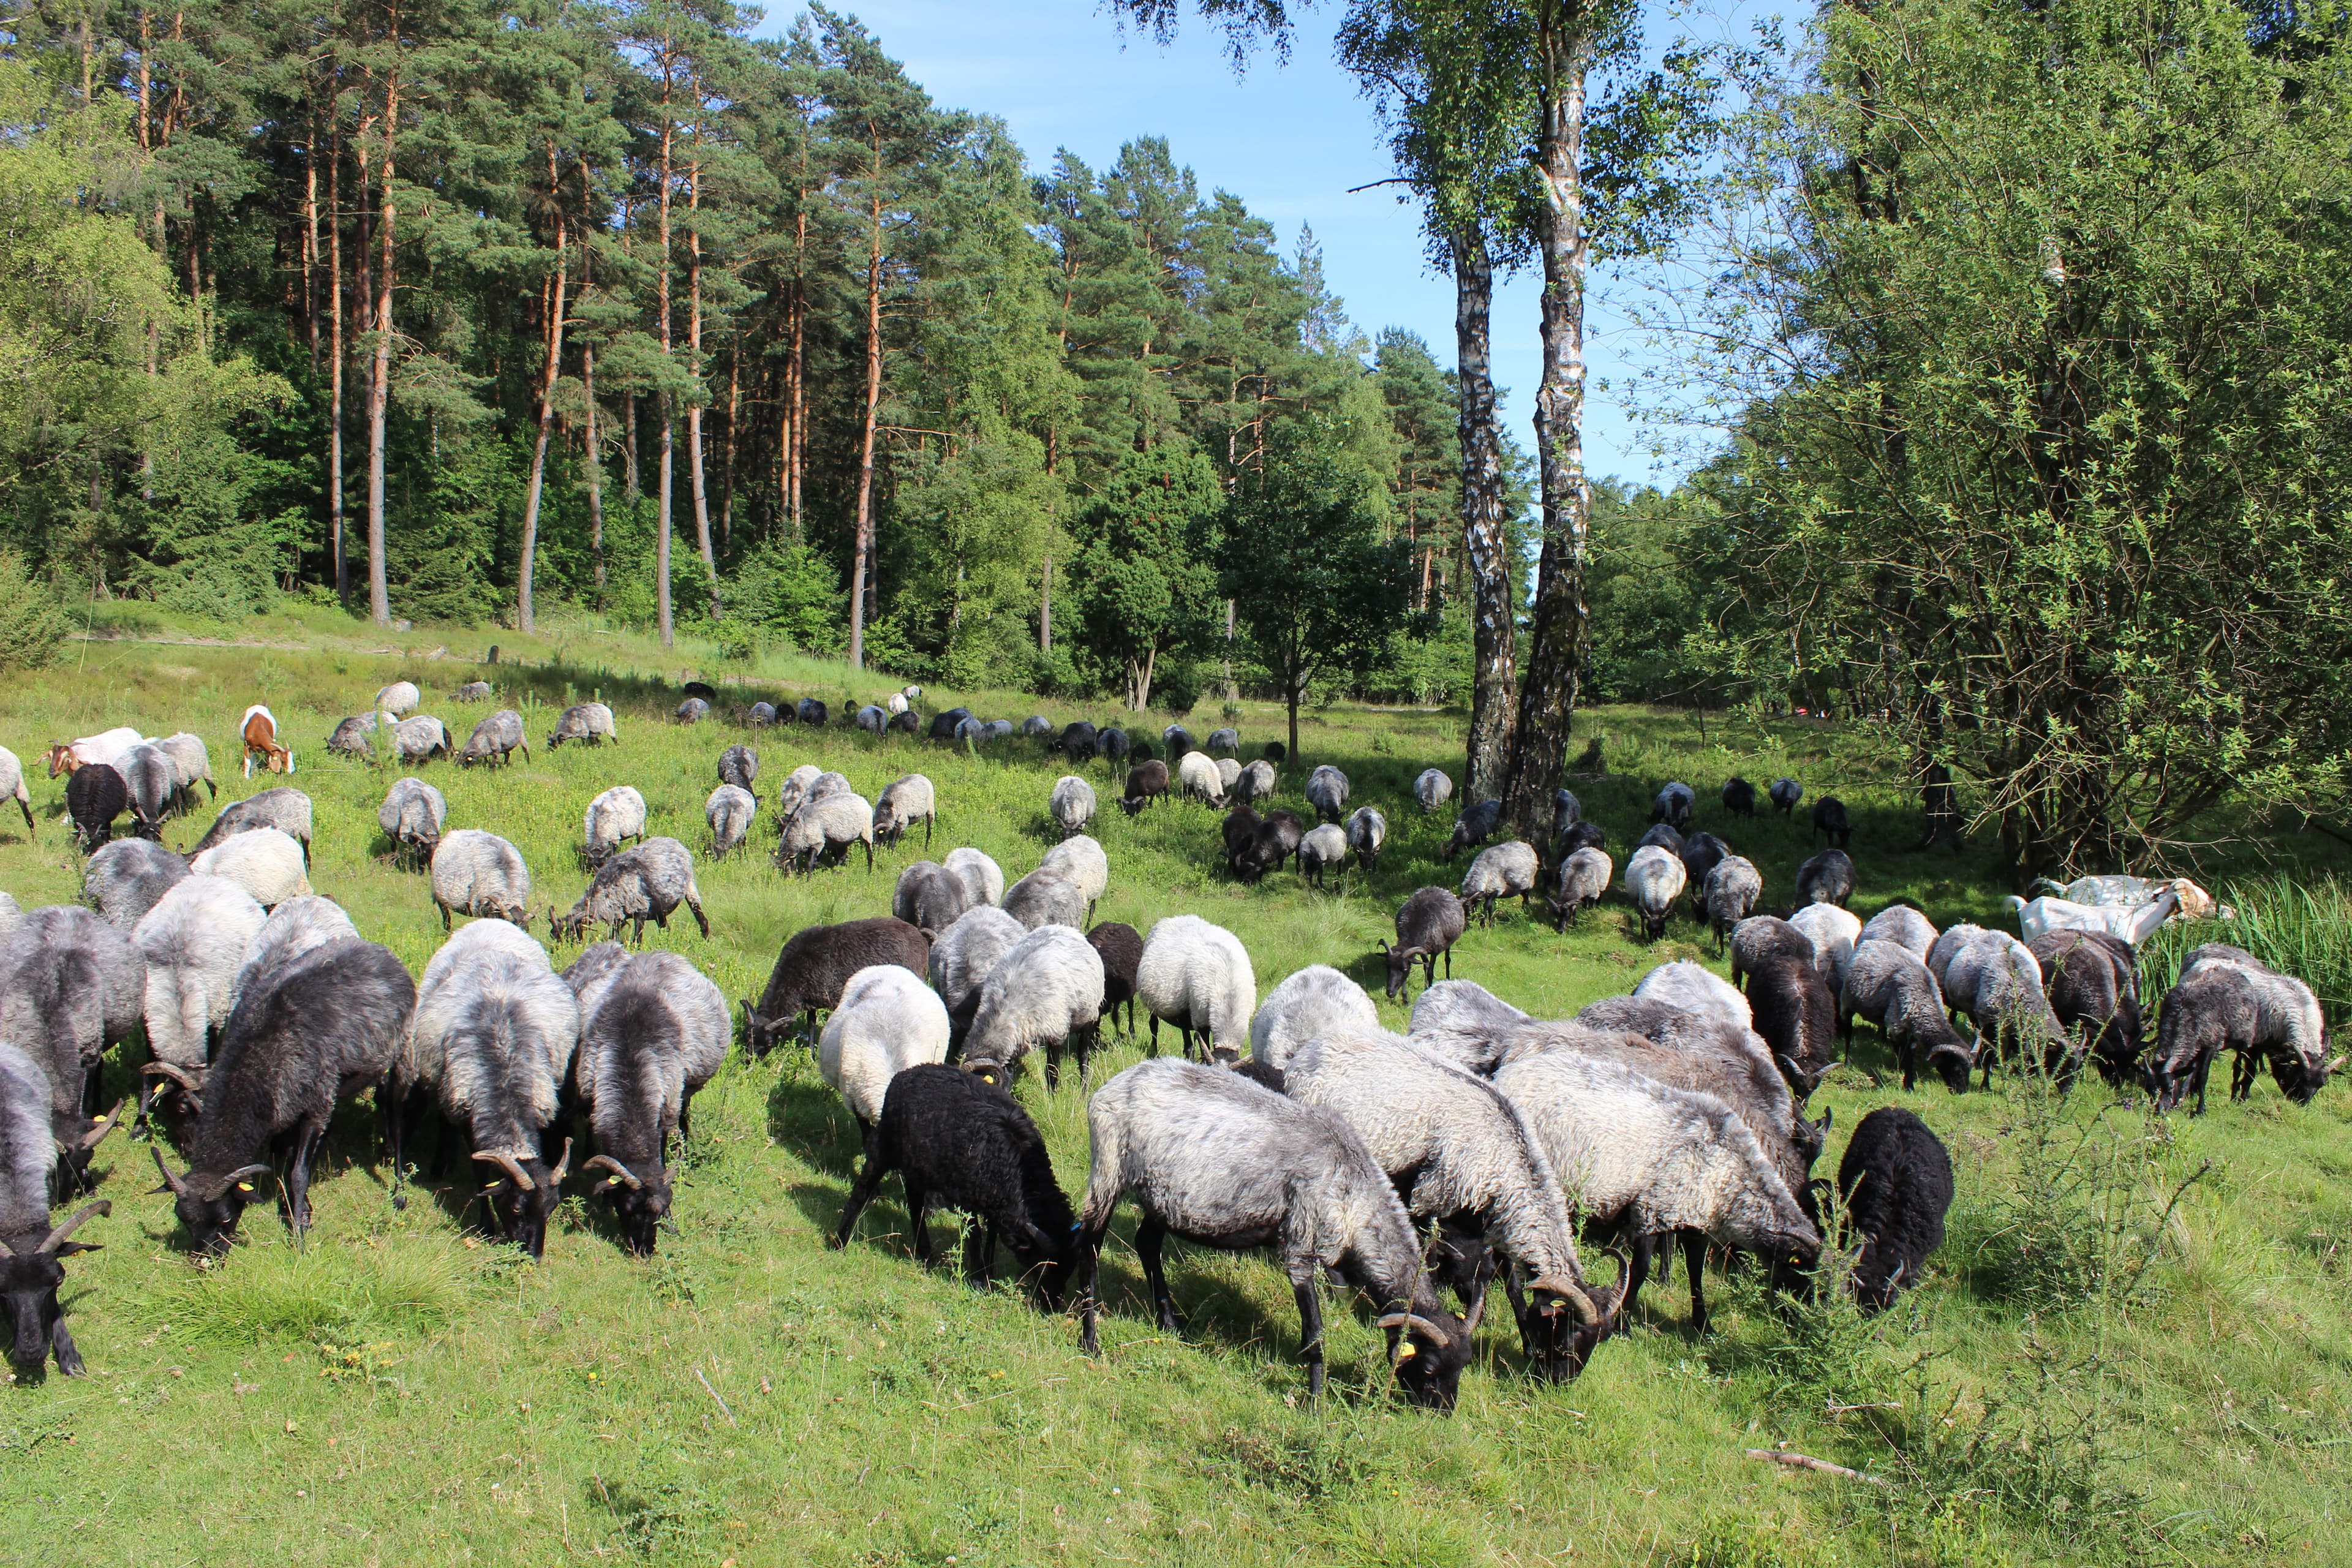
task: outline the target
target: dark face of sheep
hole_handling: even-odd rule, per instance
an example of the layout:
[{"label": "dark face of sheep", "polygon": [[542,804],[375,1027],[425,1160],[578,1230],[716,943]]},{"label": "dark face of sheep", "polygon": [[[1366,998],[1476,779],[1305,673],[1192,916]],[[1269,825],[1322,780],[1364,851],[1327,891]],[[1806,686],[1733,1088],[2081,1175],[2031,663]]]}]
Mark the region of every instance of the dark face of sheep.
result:
[{"label": "dark face of sheep", "polygon": [[[65,1277],[60,1260],[74,1254],[96,1249],[97,1244],[74,1243],[67,1238],[88,1218],[110,1212],[110,1203],[102,1200],[87,1205],[66,1222],[48,1232],[35,1231],[0,1241],[0,1310],[4,1310],[14,1334],[10,1358],[21,1373],[36,1373],[48,1357],[61,1310],[57,1295]],[[83,1371],[79,1358],[69,1352],[69,1340],[60,1346],[60,1370],[72,1376]]]},{"label": "dark face of sheep", "polygon": [[163,1162],[160,1149],[152,1151],[164,1184],[160,1190],[173,1194],[175,1214],[189,1236],[192,1252],[201,1258],[218,1257],[231,1245],[243,1212],[258,1190],[257,1184],[271,1175],[271,1167],[263,1163],[249,1164],[225,1174],[193,1172],[184,1176],[175,1175]]},{"label": "dark face of sheep", "polygon": [[1418,1313],[1395,1312],[1380,1318],[1376,1325],[1402,1337],[1394,1345],[1394,1366],[1398,1386],[1411,1403],[1428,1408],[1451,1411],[1456,1404],[1460,1376],[1473,1356],[1475,1331],[1484,1305],[1483,1298],[1473,1308],[1468,1321],[1440,1310],[1435,1321]]},{"label": "dark face of sheep", "polygon": [[1566,1382],[1579,1376],[1600,1342],[1615,1332],[1618,1289],[1578,1285],[1571,1281],[1540,1278],[1531,1282],[1517,1318],[1531,1374],[1547,1381]]},{"label": "dark face of sheep", "polygon": [[1381,945],[1386,966],[1386,997],[1391,1001],[1401,999],[1404,993],[1413,960],[1417,955],[1409,949],[1399,947],[1393,948],[1383,940]]},{"label": "dark face of sheep", "polygon": [[548,1219],[561,1202],[560,1185],[568,1168],[572,1142],[567,1137],[559,1160],[551,1170],[535,1154],[523,1160],[508,1152],[476,1152],[472,1158],[491,1170],[481,1194],[500,1232],[536,1260],[542,1257]]},{"label": "dark face of sheep", "polygon": [[672,1186],[666,1168],[656,1166],[641,1175],[612,1157],[600,1154],[586,1162],[583,1172],[604,1171],[605,1176],[593,1190],[593,1194],[611,1201],[626,1248],[636,1258],[650,1258],[655,1250],[656,1231],[668,1215],[672,1202]]}]

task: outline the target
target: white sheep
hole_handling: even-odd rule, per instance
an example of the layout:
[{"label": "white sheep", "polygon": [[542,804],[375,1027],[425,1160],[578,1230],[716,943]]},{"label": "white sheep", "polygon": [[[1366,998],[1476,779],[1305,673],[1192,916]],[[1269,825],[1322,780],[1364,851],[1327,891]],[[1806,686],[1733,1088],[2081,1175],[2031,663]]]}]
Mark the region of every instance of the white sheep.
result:
[{"label": "white sheep", "polygon": [[943,1003],[919,977],[896,964],[879,964],[859,970],[850,977],[821,1035],[818,1054],[820,1070],[826,1082],[837,1090],[863,1130],[870,1129],[879,1117],[889,1081],[897,1073],[918,1064],[943,1062],[949,1047],[950,1023]]},{"label": "white sheep", "polygon": [[14,752],[0,746],[0,799],[14,799],[20,807],[28,836],[37,836],[37,829],[31,807],[29,792],[21,763]]},{"label": "white sheep", "polygon": [[1387,828],[1386,817],[1375,807],[1365,805],[1358,808],[1349,818],[1345,827],[1345,843],[1357,856],[1360,868],[1368,874],[1376,872],[1381,851],[1385,842]]},{"label": "white sheep", "polygon": [[1688,1013],[1708,1016],[1727,1027],[1745,1031],[1754,1028],[1753,1012],[1747,995],[1697,963],[1682,961],[1661,965],[1648,973],[1632,994],[1636,997],[1661,1001]]},{"label": "white sheep", "polygon": [[1534,847],[1516,838],[1484,847],[1470,864],[1458,892],[1466,916],[1475,906],[1485,925],[1492,927],[1495,903],[1499,897],[1519,896],[1524,912],[1539,882],[1541,867]]},{"label": "white sheep", "polygon": [[1108,859],[1098,841],[1085,834],[1073,835],[1048,850],[1038,869],[1061,875],[1076,884],[1086,898],[1089,913],[1107,890],[1109,873]]},{"label": "white sheep", "polygon": [[243,887],[266,910],[288,900],[310,894],[313,890],[306,877],[303,847],[293,837],[276,828],[260,828],[231,836],[190,860],[190,870],[194,875],[224,878]]},{"label": "white sheep", "polygon": [[633,786],[623,784],[604,790],[590,802],[583,816],[583,839],[586,858],[591,866],[600,866],[618,852],[624,840],[634,838],[642,843],[647,831],[647,805],[642,794]]},{"label": "white sheep", "polygon": [[2045,896],[2029,902],[2012,894],[2003,903],[2017,918],[2021,936],[2029,942],[2049,931],[2058,930],[2099,931],[2111,934],[2137,948],[2177,912],[2181,902],[2179,891],[2167,886],[2149,902],[2135,906],[2087,905]]},{"label": "white sheep", "polygon": [[1027,932],[988,970],[963,1047],[966,1066],[994,1082],[990,1068],[1011,1069],[1032,1050],[1042,1046],[1045,1050],[1047,1089],[1057,1088],[1060,1059],[1066,1043],[1075,1050],[1082,1087],[1098,1028],[1105,992],[1105,971],[1099,953],[1078,931],[1066,926],[1050,925]]},{"label": "white sheep", "polygon": [[421,702],[421,692],[416,684],[406,680],[399,680],[380,689],[372,706],[378,711],[389,712],[396,718],[404,717],[414,712]]},{"label": "white sheep", "polygon": [[1891,942],[1911,952],[1924,963],[1938,935],[1937,929],[1923,912],[1906,904],[1895,904],[1879,911],[1862,926],[1855,946],[1874,941]]},{"label": "white sheep", "polygon": [[925,848],[929,848],[937,812],[935,789],[929,778],[917,773],[902,776],[886,787],[875,805],[873,828],[877,841],[894,848],[907,829],[920,819],[926,829]]},{"label": "white sheep", "polygon": [[711,836],[712,858],[720,858],[745,844],[756,822],[758,802],[749,791],[736,784],[723,784],[713,789],[706,803],[706,818]]},{"label": "white sheep", "polygon": [[1814,902],[1792,913],[1787,921],[1814,944],[1816,968],[1833,994],[1842,987],[1846,965],[1862,932],[1860,919],[1838,905]]},{"label": "white sheep", "polygon": [[1429,768],[1415,778],[1412,789],[1414,797],[1423,814],[1433,813],[1443,808],[1454,795],[1454,784],[1449,775],[1437,768]]},{"label": "white sheep", "polygon": [[1408,1035],[1417,1046],[1482,1076],[1492,1072],[1506,1037],[1531,1021],[1530,1016],[1471,981],[1448,979],[1428,986],[1413,1005]]},{"label": "white sheep", "polygon": [[496,917],[520,924],[525,918],[532,888],[527,865],[519,851],[506,839],[479,829],[458,829],[446,834],[435,848],[429,868],[433,900],[443,914],[446,932],[451,926],[453,913]]},{"label": "white sheep", "polygon": [[209,1060],[211,1041],[228,1019],[237,973],[268,916],[244,886],[222,878],[193,874],[173,885],[134,929],[130,941],[145,963],[144,1016],[149,1046],[156,1061],[200,1076]]},{"label": "white sheep", "polygon": [[1345,829],[1335,824],[1324,823],[1308,831],[1300,841],[1297,852],[1298,867],[1303,879],[1318,887],[1322,886],[1328,869],[1335,866],[1343,866],[1349,851]]},{"label": "white sheep", "polygon": [[1225,755],[1217,758],[1215,763],[1222,795],[1229,795],[1234,790],[1243,771],[1241,763],[1234,756]]},{"label": "white sheep", "polygon": [[1093,818],[1097,809],[1097,798],[1092,786],[1083,778],[1066,774],[1055,781],[1049,796],[1049,814],[1065,838],[1081,832]]},{"label": "white sheep", "polygon": [[1256,1007],[1256,983],[1247,951],[1233,933],[1196,916],[1181,915],[1159,920],[1148,934],[1138,970],[1136,994],[1151,1017],[1152,1047],[1156,1055],[1158,1026],[1164,1020],[1178,1029],[1181,1047],[1189,1057],[1194,1035],[1202,1038],[1202,1055],[1230,1060],[1237,1058]]},{"label": "white sheep", "polygon": [[1306,798],[1326,822],[1336,823],[1341,819],[1349,792],[1349,783],[1343,772],[1328,764],[1321,764],[1311,773],[1305,786]]},{"label": "white sheep", "polygon": [[1298,1050],[1314,1041],[1339,1034],[1359,1035],[1379,1032],[1381,1026],[1376,1006],[1360,984],[1333,967],[1318,964],[1298,970],[1276,985],[1256,1009],[1248,1027],[1252,1059],[1286,1071]]},{"label": "white sheep", "polygon": [[1629,859],[1623,872],[1622,888],[1640,913],[1646,934],[1654,941],[1663,936],[1671,909],[1686,886],[1687,871],[1680,858],[1663,846],[1650,845],[1638,848]]},{"label": "white sheep", "polygon": [[1203,752],[1188,751],[1177,763],[1177,772],[1180,793],[1189,797],[1200,799],[1213,805],[1223,805],[1227,782],[1223,775],[1218,761]]},{"label": "white sheep", "polygon": [[787,821],[806,800],[813,786],[824,772],[813,763],[803,763],[795,768],[779,785],[776,803],[777,816],[780,821]]},{"label": "white sheep", "polygon": [[992,858],[979,849],[964,847],[950,851],[942,863],[945,868],[963,879],[971,890],[974,904],[1002,905],[1006,886],[1003,872]]}]

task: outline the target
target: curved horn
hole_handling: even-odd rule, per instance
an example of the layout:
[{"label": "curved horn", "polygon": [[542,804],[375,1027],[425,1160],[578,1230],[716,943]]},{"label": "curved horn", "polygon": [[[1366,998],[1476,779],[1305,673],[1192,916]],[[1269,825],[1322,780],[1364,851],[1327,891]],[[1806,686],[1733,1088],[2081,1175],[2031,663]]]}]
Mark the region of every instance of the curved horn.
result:
[{"label": "curved horn", "polygon": [[582,1168],[583,1173],[602,1168],[612,1172],[612,1180],[633,1191],[642,1190],[642,1182],[624,1165],[609,1155],[599,1154],[587,1161]]},{"label": "curved horn", "polygon": [[1408,1326],[1418,1328],[1424,1335],[1442,1342],[1450,1338],[1449,1331],[1440,1325],[1418,1314],[1407,1314]]},{"label": "curved horn", "polygon": [[558,1160],[552,1169],[551,1175],[551,1184],[560,1185],[569,1168],[573,1142],[568,1135],[563,1144]]},{"label": "curved horn", "polygon": [[123,1109],[129,1102],[127,1098],[119,1101],[112,1110],[96,1122],[90,1131],[85,1133],[79,1141],[79,1147],[85,1152],[95,1149],[119,1123]]},{"label": "curved horn", "polygon": [[176,1195],[184,1194],[188,1189],[184,1180],[172,1172],[164,1162],[159,1146],[151,1144],[151,1151],[165,1184],[165,1189]]},{"label": "curved horn", "polygon": [[1545,1291],[1559,1297],[1576,1315],[1580,1322],[1590,1327],[1601,1321],[1598,1310],[1583,1289],[1574,1281],[1553,1276],[1542,1276],[1531,1281],[1528,1289],[1533,1291]]},{"label": "curved horn", "polygon": [[204,1082],[188,1069],[176,1064],[152,1059],[140,1068],[142,1076],[166,1078],[193,1093],[200,1090]]},{"label": "curved horn", "polygon": [[215,1196],[226,1192],[231,1188],[245,1184],[257,1177],[268,1177],[273,1174],[272,1167],[267,1163],[254,1163],[238,1168],[222,1177],[211,1195]]},{"label": "curved horn", "polygon": [[471,1155],[474,1161],[498,1166],[505,1172],[521,1191],[535,1191],[535,1184],[516,1160],[512,1154],[502,1151],[493,1152],[477,1151]]},{"label": "curved horn", "polygon": [[110,1201],[100,1199],[86,1205],[62,1224],[52,1229],[36,1249],[37,1254],[55,1254],[76,1229],[91,1217],[111,1215]]}]

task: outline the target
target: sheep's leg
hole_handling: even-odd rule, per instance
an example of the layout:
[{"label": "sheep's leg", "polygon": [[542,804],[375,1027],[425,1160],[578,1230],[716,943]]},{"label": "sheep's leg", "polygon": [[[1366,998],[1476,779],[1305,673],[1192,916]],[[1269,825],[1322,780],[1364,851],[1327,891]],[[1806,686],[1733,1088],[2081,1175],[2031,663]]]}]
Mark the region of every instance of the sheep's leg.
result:
[{"label": "sheep's leg", "polygon": [[916,1258],[927,1269],[933,1265],[934,1258],[928,1221],[930,1196],[928,1187],[912,1170],[901,1172],[905,1185],[913,1248]]},{"label": "sheep's leg", "polygon": [[1634,1238],[1627,1270],[1624,1292],[1620,1306],[1621,1315],[1629,1315],[1648,1276],[1654,1253],[1654,1238],[1645,1233]]},{"label": "sheep's leg", "polygon": [[933,827],[935,817],[933,814],[927,814],[925,818],[926,833],[926,847],[927,852],[931,846]]},{"label": "sheep's leg", "polygon": [[2200,1053],[2195,1065],[2193,1083],[2196,1099],[2195,1114],[2200,1116],[2205,1113],[2207,1082],[2215,1052],[2209,1048]]},{"label": "sheep's leg", "polygon": [[1150,1056],[1155,1058],[1159,1056],[1158,1038],[1158,1032],[1160,1021],[1157,1013],[1150,1014]]},{"label": "sheep's leg", "polygon": [[1319,1298],[1311,1277],[1307,1281],[1294,1281],[1294,1293],[1301,1317],[1301,1352],[1308,1370],[1308,1393],[1310,1402],[1318,1401],[1323,1394],[1326,1375],[1323,1328]]},{"label": "sheep's leg", "polygon": [[299,1240],[306,1235],[310,1226],[309,1184],[323,1126],[307,1121],[299,1129],[288,1173],[286,1192],[289,1225]]},{"label": "sheep's leg", "polygon": [[1695,1332],[1704,1333],[1708,1326],[1703,1290],[1704,1267],[1707,1239],[1702,1232],[1685,1229],[1681,1238],[1685,1268],[1688,1274],[1692,1299],[1691,1322]]},{"label": "sheep's leg", "polygon": [[1061,1037],[1047,1041],[1045,1045],[1046,1064],[1045,1068],[1045,1081],[1049,1092],[1057,1089],[1060,1058],[1066,1043]]},{"label": "sheep's leg", "polygon": [[869,1135],[866,1141],[863,1168],[854,1183],[833,1241],[836,1248],[846,1247],[853,1235],[856,1224],[863,1210],[876,1196],[887,1170],[880,1148],[878,1136]]},{"label": "sheep's leg", "polygon": [[1099,1306],[1097,1287],[1100,1252],[1109,1216],[1106,1213],[1100,1225],[1089,1225],[1078,1237],[1076,1278],[1083,1350],[1089,1355],[1100,1355],[1097,1325]]},{"label": "sheep's leg", "polygon": [[1147,1215],[1138,1231],[1135,1246],[1143,1268],[1160,1327],[1166,1332],[1181,1336],[1183,1331],[1166,1279],[1160,1250],[1166,1235],[1166,1226],[1156,1217]]},{"label": "sheep's leg", "polygon": [[383,1121],[382,1137],[391,1167],[392,1200],[395,1210],[404,1210],[406,1200],[402,1189],[405,1177],[404,1149],[405,1095],[394,1091],[391,1077],[387,1075],[377,1086],[377,1100]]}]

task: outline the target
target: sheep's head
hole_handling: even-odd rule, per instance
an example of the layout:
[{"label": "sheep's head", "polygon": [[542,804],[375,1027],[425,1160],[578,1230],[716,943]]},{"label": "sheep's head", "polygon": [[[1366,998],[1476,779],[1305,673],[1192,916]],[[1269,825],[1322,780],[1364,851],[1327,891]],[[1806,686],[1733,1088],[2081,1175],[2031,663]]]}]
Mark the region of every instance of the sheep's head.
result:
[{"label": "sheep's head", "polygon": [[572,1143],[567,1137],[558,1161],[551,1170],[535,1150],[476,1151],[471,1158],[492,1170],[487,1174],[482,1194],[501,1233],[536,1259],[542,1257],[548,1219],[561,1201],[561,1184],[568,1168]]},{"label": "sheep's head", "polygon": [[746,1049],[755,1058],[763,1058],[773,1046],[790,1015],[788,1011],[776,1018],[762,1013],[750,998],[744,998],[740,1003],[744,1016]]},{"label": "sheep's head", "polygon": [[1383,939],[1380,944],[1386,966],[1386,997],[1391,1000],[1400,1000],[1404,994],[1412,962],[1419,956],[1417,950],[1404,946],[1392,947]]},{"label": "sheep's head", "polygon": [[671,1211],[672,1185],[667,1169],[656,1161],[640,1173],[611,1156],[599,1153],[583,1166],[583,1173],[602,1171],[606,1174],[592,1191],[592,1195],[605,1197],[612,1203],[627,1249],[638,1258],[651,1258],[655,1249],[656,1230]]},{"label": "sheep's head", "polygon": [[257,1183],[272,1175],[270,1165],[254,1163],[225,1173],[192,1171],[184,1176],[173,1173],[163,1162],[160,1149],[152,1151],[166,1190],[174,1196],[174,1212],[188,1234],[193,1252],[200,1258],[217,1257],[232,1243],[243,1212],[258,1191]]},{"label": "sheep's head", "polygon": [[1485,1308],[1483,1296],[1473,1306],[1467,1320],[1443,1310],[1426,1291],[1416,1291],[1426,1299],[1412,1310],[1388,1313],[1377,1320],[1377,1326],[1389,1331],[1398,1386],[1411,1402],[1429,1408],[1451,1411],[1457,1401],[1460,1376],[1474,1353],[1475,1328]]},{"label": "sheep's head", "polygon": [[1570,1381],[1581,1373],[1600,1342],[1614,1334],[1627,1268],[1621,1257],[1619,1284],[1606,1288],[1566,1279],[1539,1278],[1531,1282],[1517,1320],[1531,1373],[1553,1383]]},{"label": "sheep's head", "polygon": [[[0,1240],[0,1305],[15,1332],[11,1359],[21,1373],[37,1372],[48,1355],[56,1325],[61,1314],[57,1294],[64,1279],[62,1258],[96,1248],[98,1244],[74,1243],[68,1238],[89,1218],[110,1213],[110,1204],[103,1199],[85,1205],[64,1223],[45,1232],[37,1230]],[[83,1371],[78,1358],[68,1362],[61,1355],[60,1369],[71,1376]]]}]

